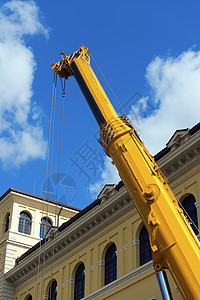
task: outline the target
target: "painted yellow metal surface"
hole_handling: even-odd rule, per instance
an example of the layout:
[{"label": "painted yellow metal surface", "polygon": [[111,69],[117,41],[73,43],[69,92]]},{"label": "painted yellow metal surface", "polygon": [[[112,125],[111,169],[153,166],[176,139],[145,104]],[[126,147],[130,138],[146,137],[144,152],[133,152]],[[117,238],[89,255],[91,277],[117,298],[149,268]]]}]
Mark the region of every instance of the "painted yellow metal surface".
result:
[{"label": "painted yellow metal surface", "polygon": [[[157,271],[167,268],[177,284],[184,298],[190,300],[200,299],[200,244],[181,208],[179,206],[167,183],[167,181],[159,169],[153,158],[146,149],[136,132],[127,119],[122,116],[118,117],[113,107],[100,84],[91,67],[87,58],[87,48],[83,48],[82,53],[74,58],[70,60],[69,57],[65,56],[65,61],[53,65],[53,69],[62,77],[69,78],[67,77],[73,75],[81,85],[76,73],[72,70],[78,70],[78,75],[87,87],[99,110],[106,122],[100,126],[101,130],[100,144],[104,147],[105,151],[112,159],[118,170],[119,174],[127,189],[149,233],[154,265],[154,269]],[[74,66],[72,69],[72,62]]]}]

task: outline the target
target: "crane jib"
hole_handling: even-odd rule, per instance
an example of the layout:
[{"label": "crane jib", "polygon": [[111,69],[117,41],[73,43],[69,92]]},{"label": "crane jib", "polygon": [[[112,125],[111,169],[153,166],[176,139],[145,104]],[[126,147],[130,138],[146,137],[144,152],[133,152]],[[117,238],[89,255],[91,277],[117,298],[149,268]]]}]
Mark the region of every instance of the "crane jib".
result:
[{"label": "crane jib", "polygon": [[[82,46],[80,49],[69,56],[64,55],[65,64],[61,66],[60,62],[51,65],[61,78],[67,78],[73,74],[82,92],[100,127],[100,143],[117,168],[121,177],[143,220],[148,230],[153,258],[153,265],[156,272],[162,272],[166,268],[169,270],[184,298],[190,300],[195,300],[200,299],[200,256],[199,254],[200,244],[187,219],[170,189],[159,168],[154,161],[153,157],[149,153],[126,118],[123,116],[118,117],[116,112],[93,71],[90,65],[90,57],[86,46]],[[158,278],[162,284],[164,274]],[[162,296],[166,294],[162,292]],[[159,286],[163,289],[162,285]]]},{"label": "crane jib", "polygon": [[84,96],[97,121],[99,125],[99,126],[106,123],[106,121],[99,108],[97,105],[95,100],[92,95],[83,78],[78,68],[77,67],[75,62],[73,61],[71,65],[71,68],[73,72],[73,74]]}]

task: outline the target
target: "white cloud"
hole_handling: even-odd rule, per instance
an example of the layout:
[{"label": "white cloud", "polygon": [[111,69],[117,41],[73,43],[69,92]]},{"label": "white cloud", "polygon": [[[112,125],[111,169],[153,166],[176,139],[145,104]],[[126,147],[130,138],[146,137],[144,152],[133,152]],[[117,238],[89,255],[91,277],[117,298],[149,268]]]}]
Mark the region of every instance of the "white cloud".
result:
[{"label": "white cloud", "polygon": [[159,108],[153,114],[146,118],[139,117],[139,132],[147,147],[153,155],[155,154],[164,147],[174,132],[178,129],[190,128],[200,121],[199,113],[200,109],[200,51],[189,50],[184,52],[176,58],[172,57],[165,58],[157,57],[147,66],[146,73],[146,78],[150,88],[152,96],[151,102],[156,106],[159,101]]},{"label": "white cloud", "polygon": [[0,29],[1,39],[12,39],[16,40],[18,39],[22,39],[24,34],[32,35],[36,34],[41,33],[48,37],[48,30],[41,24],[40,19],[40,13],[38,8],[34,1],[29,0],[25,1],[12,0],[7,2],[1,7],[0,16],[1,16],[0,21]]},{"label": "white cloud", "polygon": [[[181,129],[190,128],[200,121],[200,51],[189,50],[176,57],[169,57],[165,58],[157,57],[147,66],[146,73],[146,79],[150,88],[150,96],[142,98],[138,101],[137,105],[132,107],[129,117],[134,125],[138,130],[148,150],[154,155],[167,145],[166,144],[170,138],[177,129]],[[103,185],[107,183],[116,183],[116,175],[117,171],[109,172],[110,164],[109,166],[106,160],[102,174],[101,179],[95,184],[90,187],[91,191],[95,190],[95,185],[97,193],[97,187],[102,188]],[[152,108],[155,110],[150,113],[148,109],[149,104],[152,111]],[[145,109],[148,112],[146,116],[142,113]],[[105,179],[103,175],[107,173],[110,174]]]},{"label": "white cloud", "polygon": [[45,155],[46,143],[43,136],[43,132],[40,124],[39,115],[40,110],[32,99],[33,92],[32,87],[34,72],[36,68],[36,62],[31,48],[26,46],[24,39],[25,35],[43,34],[48,38],[48,31],[41,23],[39,17],[39,10],[34,1],[16,1],[12,0],[5,3],[0,9],[0,67],[1,71],[0,76],[0,159],[5,167],[10,166],[16,167],[30,159],[44,158]]},{"label": "white cloud", "polygon": [[101,178],[95,183],[90,185],[89,189],[92,197],[96,197],[98,195],[105,184],[109,184],[118,183],[120,180],[120,178],[117,171],[115,166],[111,163],[111,159],[109,157],[105,157],[104,166],[104,167],[101,173]]}]

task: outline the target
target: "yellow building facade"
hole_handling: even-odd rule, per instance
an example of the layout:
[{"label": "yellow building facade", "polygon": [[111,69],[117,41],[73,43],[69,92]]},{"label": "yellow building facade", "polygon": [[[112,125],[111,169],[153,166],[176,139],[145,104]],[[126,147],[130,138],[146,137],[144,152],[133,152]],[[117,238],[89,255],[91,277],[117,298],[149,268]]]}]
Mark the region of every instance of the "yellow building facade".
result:
[{"label": "yellow building facade", "polygon": [[[13,285],[8,290],[5,286],[4,275],[6,273],[15,266],[17,257],[19,257],[26,251],[31,248],[40,241],[42,233],[41,229],[48,229],[47,227],[48,223],[52,229],[56,227],[58,222],[61,224],[65,222],[80,211],[80,210],[61,203],[57,203],[50,200],[47,201],[40,197],[22,192],[12,188],[11,188],[0,197],[0,222],[1,226],[0,231],[1,235],[0,236],[0,299],[13,299]],[[9,293],[11,293],[11,297],[9,298]],[[42,221],[49,221],[45,222]]]},{"label": "yellow building facade", "polygon": [[[117,185],[106,185],[100,193],[96,200],[83,210],[80,210],[67,206],[61,210],[59,226],[52,222],[53,227],[49,231],[45,239],[40,240],[39,234],[41,225],[42,200],[35,196],[11,191],[1,197],[1,217],[2,226],[0,246],[8,244],[11,234],[15,234],[18,244],[13,246],[13,254],[7,259],[10,248],[5,249],[0,248],[2,283],[0,289],[0,299],[20,300],[43,299],[57,299],[61,300],[70,299],[107,299],[111,300],[126,299],[150,300],[161,299],[152,263],[149,242],[140,217],[133,204],[122,182]],[[200,211],[199,207],[200,189],[200,123],[191,129],[177,130],[164,149],[155,156],[156,161],[169,180],[170,185],[177,198],[191,216],[196,225],[200,224]],[[24,233],[19,233],[19,220],[21,211],[30,213],[32,218],[30,232]],[[173,299],[182,299],[176,285],[168,273]],[[56,220],[55,211],[55,203],[51,203],[52,207],[49,211],[49,215]],[[7,215],[10,214],[9,229],[5,232]],[[12,265],[8,264],[12,259]]]}]

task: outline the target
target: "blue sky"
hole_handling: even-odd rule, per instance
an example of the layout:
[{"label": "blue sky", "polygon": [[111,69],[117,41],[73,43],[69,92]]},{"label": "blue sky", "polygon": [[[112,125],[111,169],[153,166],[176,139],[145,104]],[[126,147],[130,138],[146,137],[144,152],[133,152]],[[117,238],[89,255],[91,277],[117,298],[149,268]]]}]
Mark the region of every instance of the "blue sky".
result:
[{"label": "blue sky", "polygon": [[[199,1],[126,1],[76,1],[74,5],[71,1],[51,0],[47,1],[0,1],[0,147],[0,174],[1,178],[0,193],[2,194],[10,187],[42,196],[44,187],[46,160],[53,80],[53,74],[50,63],[60,60],[60,51],[69,54],[75,51],[84,44],[88,46],[104,75],[150,151],[153,155],[163,148],[176,129],[189,128],[199,122],[200,68],[200,20],[199,16],[200,6]],[[60,183],[58,200],[82,208],[89,204],[98,194],[105,183],[116,183],[119,179],[115,171],[96,140],[98,136],[98,127],[74,79],[70,78],[66,83],[66,93],[60,174]],[[62,92],[58,83],[54,137],[53,156],[50,179],[51,186],[50,197],[55,199],[57,175],[62,102]],[[119,108],[110,91],[105,89],[118,112]],[[93,62],[94,69],[104,86],[103,81]]]}]

